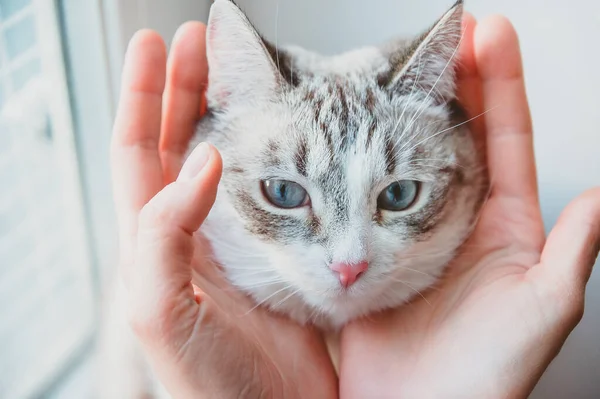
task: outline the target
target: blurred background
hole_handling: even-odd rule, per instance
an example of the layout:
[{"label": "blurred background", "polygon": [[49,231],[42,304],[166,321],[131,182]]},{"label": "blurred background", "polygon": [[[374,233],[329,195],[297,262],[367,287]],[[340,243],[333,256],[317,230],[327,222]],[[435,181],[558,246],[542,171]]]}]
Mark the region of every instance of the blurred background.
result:
[{"label": "blurred background", "polygon": [[[206,21],[211,0],[0,0],[0,398],[93,398],[94,350],[102,292],[116,265],[116,232],[111,195],[108,150],[124,51],[132,33],[143,26],[158,30],[169,43],[177,27],[187,19]],[[466,0],[466,8],[479,18],[495,13],[505,14],[513,21],[521,37],[528,89],[534,118],[538,170],[544,218],[549,230],[563,207],[582,190],[600,184],[600,51],[600,3],[593,0],[503,0]],[[386,40],[397,35],[414,35],[430,25],[452,4],[453,0],[300,0],[237,0],[258,28],[273,41],[298,44],[327,54]],[[600,273],[596,272],[589,285],[585,317],[536,389],[532,398],[600,398]]]}]

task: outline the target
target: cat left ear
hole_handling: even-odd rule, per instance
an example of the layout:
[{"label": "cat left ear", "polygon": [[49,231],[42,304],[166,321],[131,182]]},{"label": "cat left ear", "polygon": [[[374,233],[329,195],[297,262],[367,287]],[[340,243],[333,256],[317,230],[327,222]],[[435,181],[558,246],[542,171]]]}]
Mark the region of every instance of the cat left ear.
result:
[{"label": "cat left ear", "polygon": [[429,94],[429,98],[434,100],[438,104],[443,104],[455,98],[455,71],[459,46],[461,42],[462,32],[463,0],[459,0],[454,5],[432,28],[411,43],[407,48],[402,44],[400,49],[392,49],[389,54],[390,70],[379,76],[379,84],[396,94],[405,95],[416,92],[415,97]]},{"label": "cat left ear", "polygon": [[207,92],[207,98],[210,105],[218,108],[273,98],[278,92],[283,84],[282,77],[264,41],[243,13],[232,0],[216,0],[211,8],[207,29],[207,56],[209,68],[209,86]]}]

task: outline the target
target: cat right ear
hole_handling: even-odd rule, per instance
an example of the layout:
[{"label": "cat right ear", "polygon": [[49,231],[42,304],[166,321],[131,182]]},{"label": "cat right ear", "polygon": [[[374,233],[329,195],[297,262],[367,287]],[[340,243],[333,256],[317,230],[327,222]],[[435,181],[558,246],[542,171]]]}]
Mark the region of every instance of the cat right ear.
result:
[{"label": "cat right ear", "polygon": [[281,88],[281,76],[261,37],[241,10],[231,0],[216,0],[211,8],[207,29],[207,56],[209,68],[209,86],[207,90],[207,97],[210,106],[218,108],[268,99],[276,95]]},{"label": "cat right ear", "polygon": [[379,84],[394,93],[402,95],[413,94],[417,97],[426,95],[438,104],[442,104],[451,100],[455,97],[455,72],[458,50],[461,42],[462,30],[463,0],[458,0],[454,5],[432,28],[415,40],[407,47],[405,43],[398,43],[387,49],[390,62],[390,70],[379,76]]}]

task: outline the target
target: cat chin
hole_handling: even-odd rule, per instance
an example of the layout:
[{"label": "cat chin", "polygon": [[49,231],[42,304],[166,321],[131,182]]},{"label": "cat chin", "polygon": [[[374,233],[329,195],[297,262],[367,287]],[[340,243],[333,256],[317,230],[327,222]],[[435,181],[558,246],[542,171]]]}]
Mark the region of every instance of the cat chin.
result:
[{"label": "cat chin", "polygon": [[347,324],[355,320],[387,310],[400,307],[414,297],[416,293],[407,291],[399,295],[396,300],[385,303],[373,304],[373,306],[335,306],[328,310],[320,310],[307,304],[305,300],[299,299],[285,306],[278,306],[277,302],[264,304],[269,310],[286,317],[302,325],[309,325],[317,327],[320,330],[326,332],[335,332],[339,331]]},{"label": "cat chin", "polygon": [[[249,290],[243,286],[237,286],[242,290],[248,292],[255,302],[276,313],[285,316],[302,325],[312,325],[325,332],[336,332],[352,321],[387,310],[401,307],[416,297],[419,298],[419,293],[435,284],[437,278],[432,275],[412,280],[410,287],[400,282],[394,282],[376,289],[368,286],[359,287],[350,294],[342,294],[326,298],[302,294],[298,293],[290,297],[289,291],[294,293],[293,289],[283,291],[280,295],[274,294],[282,288],[275,287],[269,289]],[[437,270],[443,270],[443,266],[437,264]]]},{"label": "cat chin", "polygon": [[[251,297],[255,303],[276,313],[285,316],[302,325],[312,325],[323,331],[337,331],[353,320],[386,310],[399,307],[405,304],[435,283],[452,255],[452,251],[416,264],[404,264],[402,268],[393,268],[387,262],[397,263],[394,256],[373,268],[381,271],[370,276],[366,275],[347,291],[335,292],[337,279],[327,283],[321,278],[316,279],[322,284],[318,289],[313,280],[300,280],[292,276],[282,277],[275,264],[291,264],[293,257],[280,258],[269,246],[257,242],[241,228],[217,210],[207,220],[201,231],[211,244],[215,258],[227,273],[229,279],[233,285]],[[313,262],[303,262],[304,267]],[[291,269],[301,269],[300,264]],[[277,284],[268,283],[279,279]],[[227,230],[227,239],[222,235]]]}]

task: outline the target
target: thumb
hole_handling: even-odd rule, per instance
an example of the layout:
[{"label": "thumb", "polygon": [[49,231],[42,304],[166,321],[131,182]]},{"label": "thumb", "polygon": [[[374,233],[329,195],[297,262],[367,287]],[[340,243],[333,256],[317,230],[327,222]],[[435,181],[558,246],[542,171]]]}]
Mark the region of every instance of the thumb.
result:
[{"label": "thumb", "polygon": [[178,312],[186,312],[186,306],[197,306],[191,282],[191,263],[195,249],[193,235],[200,227],[214,203],[222,170],[222,161],[217,149],[203,142],[192,153],[183,167],[178,179],[163,189],[142,209],[139,219],[137,255],[129,289],[131,303],[133,307],[131,314],[134,326],[147,326],[156,323],[160,324],[170,317],[177,317]]},{"label": "thumb", "polygon": [[570,203],[561,215],[557,223],[551,232],[547,240],[541,256],[540,268],[541,278],[549,278],[553,283],[562,285],[567,284],[571,290],[583,291],[589,279],[597,256],[600,249],[600,187],[589,190]]}]

